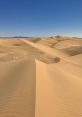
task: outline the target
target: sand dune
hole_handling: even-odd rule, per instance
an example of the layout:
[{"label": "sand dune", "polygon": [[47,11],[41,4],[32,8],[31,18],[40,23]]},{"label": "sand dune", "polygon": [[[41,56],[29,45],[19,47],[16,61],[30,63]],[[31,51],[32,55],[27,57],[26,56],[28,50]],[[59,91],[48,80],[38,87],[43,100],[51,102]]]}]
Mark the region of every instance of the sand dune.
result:
[{"label": "sand dune", "polygon": [[[66,65],[63,61],[60,65],[59,63],[50,65],[48,63],[46,66],[46,64],[36,60],[36,69],[37,73],[36,80],[36,117],[43,117],[41,116],[47,117],[51,117],[49,116],[56,117],[81,117],[82,115],[82,95],[81,91],[82,87],[82,69],[75,67],[70,64],[68,64]],[[73,71],[72,73],[70,72]]]},{"label": "sand dune", "polygon": [[[30,117],[34,117],[35,113],[35,80],[36,76],[35,72],[36,68],[35,62],[31,56],[29,55],[27,49],[26,52],[20,49],[14,48],[16,47],[12,47],[8,50],[10,50],[10,52],[5,49],[4,56],[0,56],[0,117]],[[12,45],[13,41],[12,39],[10,44],[9,39],[8,41],[6,44],[6,48]],[[2,46],[4,44],[3,42]],[[13,42],[15,42],[16,40]],[[11,53],[12,51],[12,55]],[[7,44],[8,43],[8,46]]]},{"label": "sand dune", "polygon": [[28,39],[13,39],[15,38],[10,39],[6,38],[7,39],[0,39],[0,117],[82,117],[82,92],[81,94],[82,86],[82,40],[78,38],[72,38],[66,37],[57,36],[53,37],[44,38]]}]

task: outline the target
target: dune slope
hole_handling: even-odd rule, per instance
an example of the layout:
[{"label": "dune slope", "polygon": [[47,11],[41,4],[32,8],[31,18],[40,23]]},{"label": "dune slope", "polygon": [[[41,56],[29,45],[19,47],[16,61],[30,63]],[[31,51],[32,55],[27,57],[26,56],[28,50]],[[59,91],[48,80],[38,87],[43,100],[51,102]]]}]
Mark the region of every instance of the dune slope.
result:
[{"label": "dune slope", "polygon": [[[70,117],[81,117],[82,115],[82,95],[81,91],[82,89],[82,69],[75,67],[68,63],[67,66],[65,62],[62,62],[60,65],[59,63],[55,64],[46,64],[40,61],[36,60],[36,114],[35,112],[36,117]],[[70,71],[73,70],[73,72]],[[69,69],[71,70],[68,70]]]},{"label": "dune slope", "polygon": [[[2,56],[0,52],[0,117],[34,117],[35,115],[35,98],[36,76],[36,67],[34,59],[31,57],[27,50],[26,51],[17,47],[12,46],[12,44],[17,43],[15,39],[14,43],[13,40],[8,41],[8,43],[6,39],[5,43],[3,43],[1,42],[0,44],[4,46],[5,47],[1,47],[4,52]],[[20,40],[19,43],[20,45]],[[5,49],[6,48],[8,49]]]}]

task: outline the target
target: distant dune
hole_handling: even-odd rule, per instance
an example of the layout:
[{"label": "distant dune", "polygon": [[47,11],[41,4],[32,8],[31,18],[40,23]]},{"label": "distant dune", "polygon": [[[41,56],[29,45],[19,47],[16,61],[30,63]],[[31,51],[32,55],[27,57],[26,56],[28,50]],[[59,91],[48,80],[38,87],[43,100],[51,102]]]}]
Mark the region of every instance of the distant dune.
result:
[{"label": "distant dune", "polygon": [[0,117],[82,117],[82,39],[77,37],[69,37],[55,36],[51,36],[53,37],[27,38],[0,38]]}]

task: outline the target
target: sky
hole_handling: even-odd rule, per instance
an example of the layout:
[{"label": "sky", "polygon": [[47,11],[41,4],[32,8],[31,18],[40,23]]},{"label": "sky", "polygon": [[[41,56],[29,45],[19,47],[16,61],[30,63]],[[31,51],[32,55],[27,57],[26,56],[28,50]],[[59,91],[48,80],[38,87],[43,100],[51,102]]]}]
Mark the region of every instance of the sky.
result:
[{"label": "sky", "polygon": [[21,36],[43,36],[58,35],[75,36],[81,36],[82,38],[82,0],[0,0],[0,37]]}]

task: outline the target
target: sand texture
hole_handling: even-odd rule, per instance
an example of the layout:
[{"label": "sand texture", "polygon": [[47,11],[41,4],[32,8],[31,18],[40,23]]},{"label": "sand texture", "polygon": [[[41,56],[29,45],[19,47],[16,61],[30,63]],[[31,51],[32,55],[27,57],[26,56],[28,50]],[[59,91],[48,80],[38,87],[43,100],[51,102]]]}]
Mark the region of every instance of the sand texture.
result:
[{"label": "sand texture", "polygon": [[55,37],[34,38],[30,39],[16,38],[0,38],[0,117],[82,117],[82,39],[73,37],[69,37],[53,36]]}]

